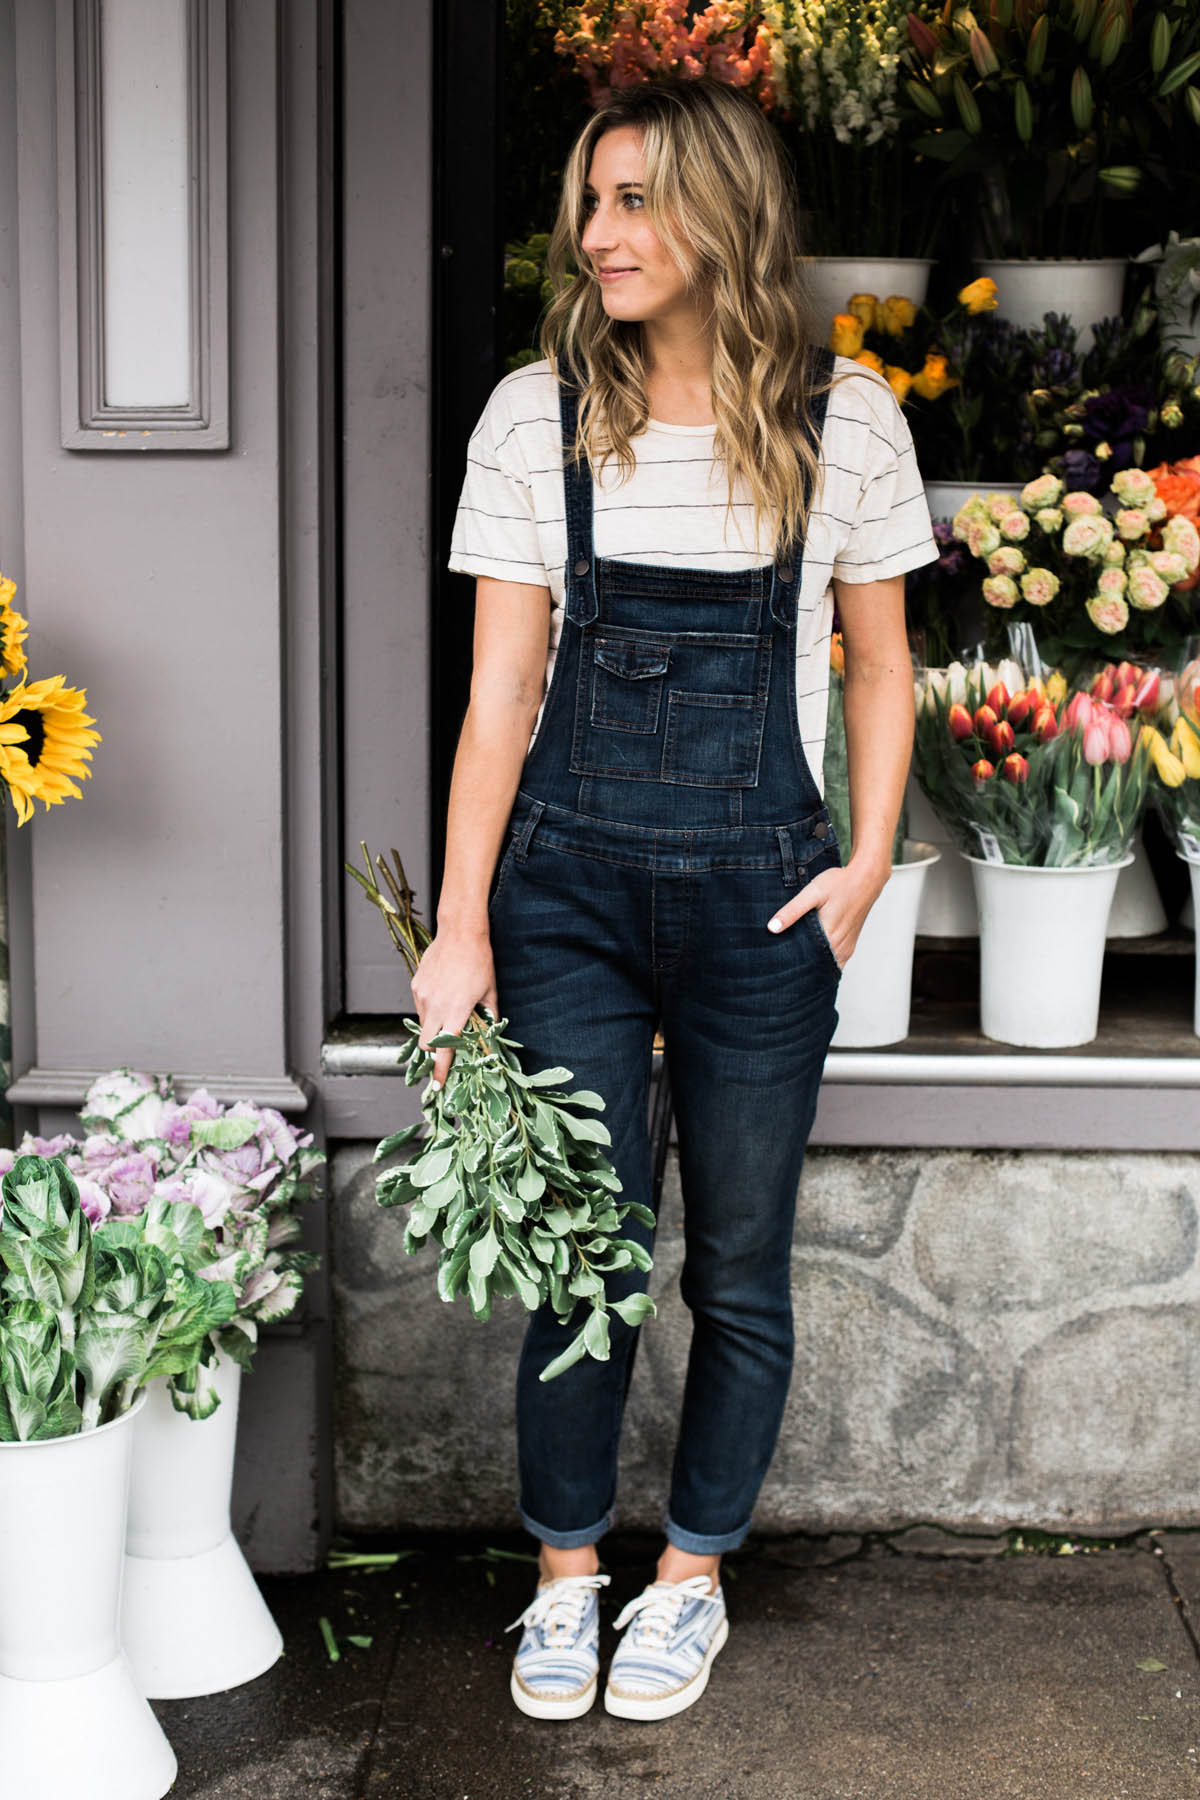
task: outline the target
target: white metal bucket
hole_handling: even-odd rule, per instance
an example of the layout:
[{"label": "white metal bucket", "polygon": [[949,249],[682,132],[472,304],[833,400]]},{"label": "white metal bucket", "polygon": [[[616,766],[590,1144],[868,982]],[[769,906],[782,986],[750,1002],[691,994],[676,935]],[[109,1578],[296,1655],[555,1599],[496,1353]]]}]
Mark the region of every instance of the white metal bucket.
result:
[{"label": "white metal bucket", "polygon": [[906,1037],[909,1029],[914,941],[923,885],[929,872],[939,860],[939,851],[928,843],[905,841],[905,862],[893,866],[889,879],[865,921],[854,952],[843,973],[837,999],[839,1022],[832,1041],[832,1048],[863,1048],[895,1043]]}]

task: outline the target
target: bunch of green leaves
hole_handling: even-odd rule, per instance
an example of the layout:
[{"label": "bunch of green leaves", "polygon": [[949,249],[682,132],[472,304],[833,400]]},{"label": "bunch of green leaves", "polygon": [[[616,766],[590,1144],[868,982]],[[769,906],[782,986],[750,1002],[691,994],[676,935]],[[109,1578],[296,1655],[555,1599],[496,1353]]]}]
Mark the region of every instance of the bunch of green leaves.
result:
[{"label": "bunch of green leaves", "polygon": [[[617,1199],[622,1186],[604,1149],[611,1135],[594,1113],[603,1110],[603,1098],[588,1089],[567,1090],[572,1072],[559,1066],[527,1074],[518,1059],[519,1043],[503,1035],[506,1022],[482,1008],[473,1012],[461,1032],[438,1034],[422,1049],[418,1020],[404,1022],[412,1041],[399,1057],[409,1086],[429,1079],[436,1049],[449,1046],[456,1053],[445,1085],[422,1095],[422,1119],[384,1138],[374,1154],[379,1162],[406,1148],[410,1159],[379,1174],[375,1190],[381,1206],[410,1205],[404,1244],[410,1254],[431,1239],[438,1245],[438,1290],[445,1302],[465,1293],[475,1318],[487,1320],[495,1297],[517,1297],[529,1312],[548,1302],[565,1326],[584,1308],[586,1319],[565,1350],[541,1375],[550,1380],[586,1355],[607,1360],[611,1313],[633,1327],[655,1313],[654,1302],[644,1292],[609,1301],[605,1277],[626,1268],[651,1269],[651,1256],[638,1241],[620,1235],[627,1217],[652,1229],[655,1215],[641,1204]],[[387,892],[379,888],[365,844],[366,874],[346,865],[381,912],[412,973],[430,938],[412,906],[412,895],[396,852],[394,873],[382,857],[377,860]]]},{"label": "bunch of green leaves", "polygon": [[228,1283],[201,1280],[191,1265],[204,1251],[204,1218],[193,1204],[156,1201],[142,1215],[93,1228],[81,1208],[76,1183],[61,1159],[20,1155],[0,1182],[0,1442],[60,1437],[103,1425],[130,1408],[147,1380],[166,1374],[189,1398],[198,1388],[196,1374],[211,1333],[232,1317],[236,1302]]}]

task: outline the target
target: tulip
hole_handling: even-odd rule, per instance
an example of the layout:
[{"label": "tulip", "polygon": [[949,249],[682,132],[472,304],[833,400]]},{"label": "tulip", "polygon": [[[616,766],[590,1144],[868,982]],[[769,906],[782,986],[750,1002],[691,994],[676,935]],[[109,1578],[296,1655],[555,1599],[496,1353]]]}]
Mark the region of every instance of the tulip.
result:
[{"label": "tulip", "polygon": [[1112,697],[1114,690],[1114,680],[1111,668],[1100,671],[1095,677],[1091,686],[1090,693],[1093,698],[1103,701],[1109,701]]},{"label": "tulip", "polygon": [[1181,763],[1188,779],[1200,779],[1200,739],[1186,721],[1182,718],[1176,721],[1170,740],[1169,749]]},{"label": "tulip", "polygon": [[1052,706],[1047,705],[1040,708],[1035,715],[1033,723],[1033,733],[1039,742],[1049,742],[1058,735],[1058,723]]},{"label": "tulip", "polygon": [[1108,723],[1108,739],[1110,755],[1114,763],[1126,763],[1132,753],[1132,739],[1129,727],[1124,718],[1114,717]]},{"label": "tulip", "polygon": [[1010,701],[1010,694],[1003,682],[997,681],[988,691],[986,697],[986,703],[993,711],[997,717],[1005,713]]},{"label": "tulip", "polygon": [[860,321],[864,331],[874,328],[876,324],[879,304],[877,296],[871,293],[862,292],[851,295],[845,311]]},{"label": "tulip", "polygon": [[1013,696],[1007,708],[1007,716],[1010,723],[1018,729],[1031,717],[1035,708],[1035,696],[1031,693],[1022,691]]},{"label": "tulip", "polygon": [[976,734],[982,737],[993,727],[998,723],[998,716],[991,706],[985,704],[978,707],[973,716],[973,724]]},{"label": "tulip", "polygon": [[966,285],[957,295],[958,302],[965,307],[969,314],[974,315],[987,311],[995,310],[998,304],[997,297],[997,285],[991,277],[981,277]]},{"label": "tulip", "polygon": [[1075,692],[1063,713],[1062,723],[1064,728],[1072,730],[1078,727],[1086,727],[1092,720],[1094,709],[1091,699],[1082,692]]},{"label": "tulip", "polygon": [[995,769],[992,763],[985,759],[981,759],[972,765],[971,774],[976,786],[980,786],[995,776]]},{"label": "tulip", "polygon": [[885,364],[883,374],[898,402],[902,404],[907,398],[913,382],[913,375],[901,366]]},{"label": "tulip", "polygon": [[1083,758],[1089,765],[1100,766],[1108,760],[1110,746],[1108,725],[1103,715],[1097,713],[1083,729]]},{"label": "tulip", "polygon": [[998,759],[1003,757],[1013,750],[1015,743],[1015,735],[1012,725],[1006,720],[999,720],[987,733],[988,746],[994,756]]},{"label": "tulip", "polygon": [[860,320],[851,313],[838,313],[833,319],[830,343],[830,347],[837,354],[852,357],[856,356],[862,347],[863,337],[863,326]]},{"label": "tulip", "polygon": [[1021,686],[1024,679],[1023,673],[1019,664],[1011,658],[1003,658],[996,667],[993,677],[993,681],[999,681],[1007,687],[1010,693],[1016,692]]},{"label": "tulip", "polygon": [[1155,670],[1146,674],[1136,692],[1134,704],[1136,710],[1152,713],[1158,709],[1160,693],[1160,674]]},{"label": "tulip", "polygon": [[1122,719],[1127,719],[1131,717],[1135,707],[1136,689],[1131,682],[1116,690],[1112,700],[1113,711]]},{"label": "tulip", "polygon": [[1152,726],[1144,725],[1141,729],[1141,736],[1147,744],[1151,761],[1161,781],[1169,788],[1176,788],[1182,785],[1186,777],[1184,765],[1170,750],[1160,732]]},{"label": "tulip", "polygon": [[1046,685],[1047,699],[1055,706],[1059,705],[1066,695],[1067,691],[1067,680],[1060,670],[1054,670],[1048,679]]},{"label": "tulip", "polygon": [[1142,670],[1126,660],[1117,664],[1113,672],[1114,687],[1121,687],[1129,683],[1135,683],[1141,678]]},{"label": "tulip", "polygon": [[830,667],[836,674],[844,675],[845,660],[842,635],[839,631],[832,634],[830,642]]},{"label": "tulip", "polygon": [[1006,757],[1001,767],[1001,773],[1007,780],[1015,785],[1022,784],[1028,780],[1029,774],[1029,763],[1025,757],[1017,753],[1013,753]]},{"label": "tulip", "polygon": [[884,365],[882,359],[876,352],[863,349],[853,359],[857,364],[871,368],[877,373],[884,374]]},{"label": "tulip", "polygon": [[935,400],[951,388],[957,385],[957,379],[950,376],[948,360],[945,355],[927,351],[923,369],[913,378],[912,389],[925,400]]},{"label": "tulip", "polygon": [[970,713],[964,705],[952,704],[947,715],[947,723],[953,737],[960,742],[974,733],[974,727]]}]

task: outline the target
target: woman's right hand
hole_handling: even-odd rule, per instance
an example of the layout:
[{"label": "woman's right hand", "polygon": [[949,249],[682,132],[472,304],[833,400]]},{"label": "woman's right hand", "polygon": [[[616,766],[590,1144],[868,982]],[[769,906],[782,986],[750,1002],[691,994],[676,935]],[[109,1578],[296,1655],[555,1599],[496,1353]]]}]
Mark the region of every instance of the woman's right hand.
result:
[{"label": "woman's right hand", "polygon": [[[411,983],[421,1025],[419,1040],[422,1049],[429,1049],[429,1039],[445,1032],[459,1034],[475,1006],[481,1002],[497,1017],[499,1012],[490,935],[486,925],[477,930],[440,928],[422,956]],[[445,1082],[455,1053],[451,1046],[436,1047],[433,1071],[433,1082],[438,1088]]]}]

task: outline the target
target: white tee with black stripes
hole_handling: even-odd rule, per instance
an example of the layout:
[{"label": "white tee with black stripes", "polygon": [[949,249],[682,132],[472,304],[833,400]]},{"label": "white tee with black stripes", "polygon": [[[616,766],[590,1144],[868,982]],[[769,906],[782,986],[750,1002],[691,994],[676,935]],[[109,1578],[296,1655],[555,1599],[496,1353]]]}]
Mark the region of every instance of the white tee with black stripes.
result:
[{"label": "white tee with black stripes", "polygon": [[[821,784],[828,692],[828,648],[833,610],[832,578],[860,584],[900,574],[936,559],[937,550],[907,422],[884,379],[840,356],[828,408],[822,443],[821,475],[806,537],[800,588],[797,596],[796,703],[802,742],[815,780]],[[552,601],[546,683],[548,689],[562,627],[567,543],[557,387],[545,360],[509,373],[495,388],[469,443],[467,470],[455,524],[449,568],[457,572],[549,587]],[[727,522],[728,485],[722,467],[713,463],[714,427],[678,426],[651,421],[635,441],[636,470],[624,484],[614,460],[594,482],[594,551],[597,556],[682,568],[741,570],[771,562],[774,547],[753,542],[753,505],[737,486]]]}]

